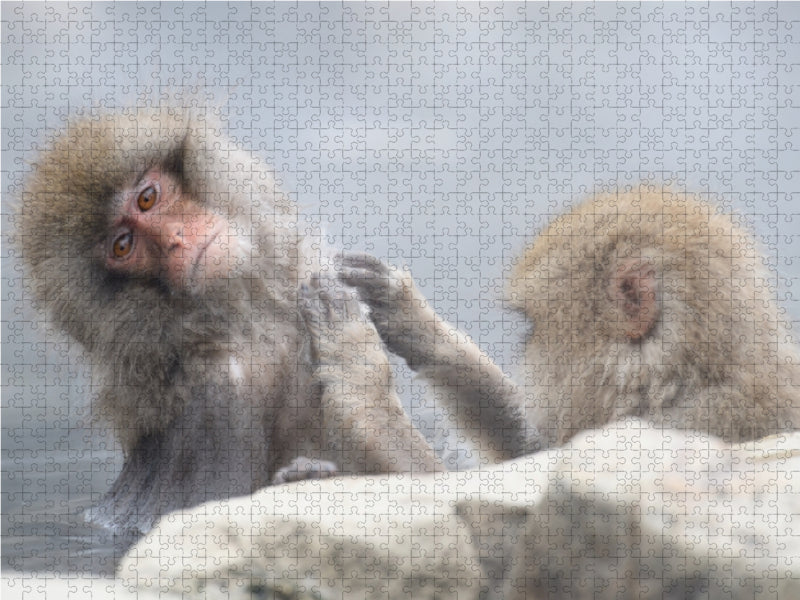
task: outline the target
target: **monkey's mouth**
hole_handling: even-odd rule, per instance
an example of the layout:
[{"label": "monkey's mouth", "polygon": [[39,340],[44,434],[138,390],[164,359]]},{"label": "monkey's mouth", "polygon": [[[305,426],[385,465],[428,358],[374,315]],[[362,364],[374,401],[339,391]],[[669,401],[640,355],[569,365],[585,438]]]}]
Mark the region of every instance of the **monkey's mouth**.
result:
[{"label": "monkey's mouth", "polygon": [[197,254],[195,259],[195,263],[199,263],[203,259],[206,254],[207,250],[214,242],[219,236],[219,232],[213,232],[211,235],[207,236],[206,242],[201,246]]},{"label": "monkey's mouth", "polygon": [[190,276],[190,280],[196,280],[199,275],[206,277],[208,277],[206,261],[206,257],[208,250],[215,242],[222,232],[218,230],[209,234],[206,238],[203,244],[199,246],[198,250],[192,262]]}]

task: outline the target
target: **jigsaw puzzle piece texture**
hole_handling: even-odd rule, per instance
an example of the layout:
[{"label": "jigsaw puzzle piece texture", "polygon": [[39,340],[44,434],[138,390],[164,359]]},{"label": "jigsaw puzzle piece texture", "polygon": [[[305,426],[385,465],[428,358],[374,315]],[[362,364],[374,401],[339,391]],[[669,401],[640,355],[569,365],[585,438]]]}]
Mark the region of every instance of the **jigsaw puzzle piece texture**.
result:
[{"label": "jigsaw puzzle piece texture", "polygon": [[[14,235],[19,225],[14,205],[25,200],[22,183],[38,153],[68,115],[89,109],[160,105],[178,98],[188,109],[219,116],[236,142],[271,165],[302,211],[301,233],[322,229],[325,243],[349,251],[368,252],[391,264],[407,266],[436,311],[472,337],[507,373],[524,367],[522,344],[530,326],[501,301],[508,268],[534,234],[582,197],[648,183],[689,189],[745,217],[765,251],[785,319],[797,325],[800,314],[799,172],[800,5],[796,3],[708,4],[641,3],[343,4],[319,3],[2,3],[2,220],[2,555],[4,575],[13,574],[13,597],[34,598],[46,588],[26,572],[43,571],[47,577],[110,576],[134,540],[116,538],[84,524],[81,514],[109,489],[123,461],[114,437],[91,433],[92,365],[33,308]],[[274,571],[252,572],[266,583],[247,592],[258,597],[280,576],[306,587],[305,574],[288,565],[301,545],[307,560],[333,553],[333,590],[351,580],[384,595],[397,584],[392,573],[422,581],[435,566],[448,578],[424,581],[435,594],[452,592],[445,582],[479,582],[472,590],[527,590],[520,564],[503,549],[515,539],[546,582],[569,580],[575,589],[619,589],[640,577],[609,581],[599,570],[587,584],[588,534],[569,539],[569,562],[556,551],[540,557],[539,536],[575,526],[575,514],[586,514],[619,569],[642,569],[641,580],[674,594],[715,588],[729,567],[768,597],[778,597],[799,559],[787,532],[794,531],[790,461],[771,489],[749,481],[773,470],[729,450],[710,449],[698,461],[671,454],[673,439],[661,450],[628,455],[639,483],[619,464],[605,477],[586,471],[598,454],[553,455],[551,462],[517,463],[532,490],[504,495],[491,470],[450,476],[417,492],[431,504],[413,499],[409,482],[361,481],[364,493],[316,482],[292,489],[269,489],[252,502],[215,509],[242,528],[208,535],[190,513],[164,525],[165,537],[147,547],[171,576],[199,577],[221,545],[246,557],[275,557]],[[394,381],[408,411],[451,468],[479,464],[480,441],[459,430],[455,418],[434,409],[425,387],[400,363]],[[668,573],[630,539],[653,542],[660,535],[685,563]],[[692,484],[720,462],[734,474],[721,488],[691,496]],[[433,554],[417,559],[415,540],[439,533],[444,536]],[[656,485],[664,514],[639,493],[656,473],[665,475]],[[736,527],[740,500],[758,517],[746,534]],[[684,492],[672,490],[671,465],[690,478]],[[188,559],[164,551],[179,541],[199,551]],[[729,535],[730,545],[708,546],[713,534]],[[395,524],[409,535],[377,539]],[[707,527],[701,535],[675,533],[683,527]],[[709,563],[718,549],[729,563]],[[546,511],[533,517],[529,500]]]}]

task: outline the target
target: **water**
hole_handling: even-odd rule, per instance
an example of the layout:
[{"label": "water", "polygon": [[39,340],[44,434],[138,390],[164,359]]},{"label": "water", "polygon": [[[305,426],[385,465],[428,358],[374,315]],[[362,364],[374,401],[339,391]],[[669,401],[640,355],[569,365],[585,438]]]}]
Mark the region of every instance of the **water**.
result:
[{"label": "water", "polygon": [[[109,530],[89,525],[83,518],[84,510],[98,502],[113,483],[122,466],[122,453],[110,435],[97,426],[92,427],[91,399],[92,393],[87,366],[82,360],[76,346],[67,342],[57,334],[45,333],[38,316],[10,293],[3,303],[2,381],[3,385],[2,435],[2,566],[4,571],[47,572],[53,574],[112,576],[119,561],[137,537],[129,535],[114,535]],[[398,391],[425,434],[434,438],[434,414],[425,397],[424,385],[410,382],[410,371],[396,363]],[[463,452],[455,448],[455,441],[438,435],[436,445],[452,468],[461,462]],[[5,273],[14,273],[13,269],[4,269]]]},{"label": "water", "polygon": [[116,563],[135,539],[115,536],[107,530],[88,525],[83,518],[83,511],[101,498],[115,478],[122,464],[122,453],[111,438],[100,430],[92,431],[91,396],[87,367],[60,336],[46,333],[40,317],[19,294],[19,283],[10,275],[18,272],[13,261],[3,260],[4,293],[2,307],[2,517],[0,521],[3,571],[10,569],[29,572],[78,573],[109,576],[114,573]]},{"label": "water", "polygon": [[[87,524],[83,518],[83,511],[102,496],[121,466],[121,453],[100,436],[94,435],[86,428],[79,414],[54,421],[53,416],[66,413],[72,400],[69,396],[50,393],[39,397],[40,402],[28,402],[36,393],[36,386],[6,385],[4,389],[2,431],[2,568],[26,572],[79,573],[108,576],[113,575],[116,564],[135,539],[131,536],[115,536],[110,531]],[[5,380],[11,370],[4,364]]]}]

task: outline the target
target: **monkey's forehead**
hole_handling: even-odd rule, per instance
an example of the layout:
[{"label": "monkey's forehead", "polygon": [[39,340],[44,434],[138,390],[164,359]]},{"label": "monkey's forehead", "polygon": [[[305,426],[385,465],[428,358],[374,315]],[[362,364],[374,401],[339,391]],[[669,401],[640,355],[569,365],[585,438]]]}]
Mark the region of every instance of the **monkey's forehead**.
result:
[{"label": "monkey's forehead", "polygon": [[[580,204],[554,221],[539,235],[534,254],[545,252],[556,243],[563,247],[580,249],[597,248],[624,240],[640,243],[650,240],[662,247],[684,247],[694,239],[729,236],[735,238],[737,245],[753,238],[733,215],[719,211],[716,207],[690,193],[670,190],[644,191],[600,195]],[[719,239],[715,245],[723,242]]]},{"label": "monkey's forehead", "polygon": [[51,139],[46,150],[33,160],[35,167],[27,186],[37,192],[43,188],[50,193],[82,196],[84,200],[90,198],[103,202],[112,199],[108,192],[131,184],[147,170],[157,165],[180,165],[191,172],[204,174],[203,180],[211,181],[207,173],[223,174],[236,172],[235,167],[252,167],[254,159],[236,150],[230,140],[221,134],[214,121],[184,111],[168,109],[142,110],[137,109],[116,114],[101,112],[73,117]]},{"label": "monkey's forehead", "polygon": [[165,155],[184,145],[190,139],[194,147],[203,147],[205,129],[194,126],[188,118],[158,118],[148,112],[142,119],[130,114],[113,115],[104,114],[78,118],[68,122],[64,129],[55,135],[51,149],[46,154],[46,159],[66,162],[77,168],[96,169],[113,167],[112,174],[126,175],[140,170],[145,163],[154,164],[163,159]]}]

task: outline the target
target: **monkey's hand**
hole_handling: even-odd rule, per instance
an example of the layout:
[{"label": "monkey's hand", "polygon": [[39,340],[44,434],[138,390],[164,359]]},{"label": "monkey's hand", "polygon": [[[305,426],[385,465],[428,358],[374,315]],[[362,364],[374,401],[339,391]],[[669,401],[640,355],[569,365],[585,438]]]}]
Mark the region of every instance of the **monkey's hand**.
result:
[{"label": "monkey's hand", "polygon": [[372,320],[388,349],[402,358],[414,369],[436,361],[433,351],[436,345],[437,327],[441,327],[441,321],[417,287],[408,271],[387,265],[375,257],[365,254],[341,254],[341,265],[339,277],[342,281],[358,289],[361,299],[370,307]]},{"label": "monkey's hand", "polygon": [[436,396],[451,405],[463,431],[472,431],[474,439],[480,439],[483,447],[482,458],[487,462],[506,459],[523,454],[535,447],[534,434],[528,431],[523,412],[523,399],[520,388],[465,334],[436,314],[414,283],[410,273],[384,264],[376,258],[363,254],[343,254],[340,259],[341,264],[340,279],[359,290],[362,300],[370,306],[372,320],[387,347],[406,361],[410,367],[419,373],[433,385]]},{"label": "monkey's hand", "polygon": [[332,275],[322,273],[312,278],[310,284],[301,286],[301,307],[311,339],[312,358],[316,364],[316,375],[321,386],[322,426],[326,436],[326,457],[331,455],[343,474],[356,474],[390,472],[430,472],[439,468],[440,464],[428,443],[411,422],[395,392],[392,370],[380,337],[369,317],[367,308],[359,301],[357,292]]},{"label": "monkey's hand", "polygon": [[337,466],[332,462],[320,460],[315,460],[301,456],[296,458],[288,465],[282,468],[276,472],[272,479],[272,484],[275,485],[306,480],[313,479],[324,479],[336,476],[338,472]]},{"label": "monkey's hand", "polygon": [[368,317],[367,309],[359,300],[356,290],[349,288],[333,276],[325,274],[317,274],[312,277],[309,283],[300,286],[301,311],[312,340],[312,360],[320,365],[335,364],[344,358],[341,344],[344,340],[342,334],[344,330],[352,329],[358,332],[357,338],[363,341],[370,337],[377,341],[379,337]]}]

